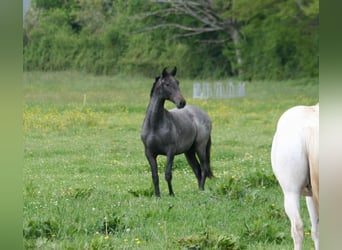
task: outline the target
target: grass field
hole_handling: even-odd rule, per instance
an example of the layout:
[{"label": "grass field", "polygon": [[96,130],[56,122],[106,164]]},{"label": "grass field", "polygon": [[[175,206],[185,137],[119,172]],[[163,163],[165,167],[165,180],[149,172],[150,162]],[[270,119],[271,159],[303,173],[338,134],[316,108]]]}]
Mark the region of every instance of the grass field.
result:
[{"label": "grass field", "polygon": [[[160,200],[152,196],[153,189],[150,169],[143,152],[143,145],[140,139],[141,126],[149,99],[149,93],[154,79],[130,76],[95,76],[72,72],[47,73],[27,71],[24,75],[24,100],[23,123],[24,142],[23,193],[24,200],[23,215],[23,237],[25,249],[251,249],[292,249],[292,240],[290,234],[290,224],[283,210],[281,190],[272,173],[270,162],[271,143],[277,120],[286,109],[297,104],[311,105],[318,102],[318,80],[305,80],[281,82],[255,82],[247,84],[245,98],[192,100],[192,81],[178,77],[183,94],[189,104],[196,105],[207,111],[213,122],[211,163],[215,178],[207,181],[205,192],[198,191],[196,178],[182,155],[175,157],[173,172],[173,186],[176,197],[169,197],[166,183],[163,178],[165,157],[158,157],[161,194]],[[305,224],[305,240],[304,249],[313,249],[307,212],[302,205]],[[168,103],[166,107],[171,108],[172,104]]]}]

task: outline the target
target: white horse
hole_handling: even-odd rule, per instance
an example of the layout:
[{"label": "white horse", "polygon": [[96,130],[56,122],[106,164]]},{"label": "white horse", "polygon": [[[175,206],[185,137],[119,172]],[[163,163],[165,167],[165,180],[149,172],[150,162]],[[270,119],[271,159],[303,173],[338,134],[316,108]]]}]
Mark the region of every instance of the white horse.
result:
[{"label": "white horse", "polygon": [[283,191],[284,197],[284,207],[287,215],[291,222],[291,233],[293,240],[295,250],[301,250],[303,239],[303,224],[300,213],[300,195],[306,196],[306,202],[310,217],[311,223],[311,234],[316,250],[319,250],[319,232],[318,228],[319,216],[319,159],[319,104],[312,106],[297,106],[289,109],[281,116],[278,122],[276,132],[273,139],[271,154],[271,159],[273,171]]}]

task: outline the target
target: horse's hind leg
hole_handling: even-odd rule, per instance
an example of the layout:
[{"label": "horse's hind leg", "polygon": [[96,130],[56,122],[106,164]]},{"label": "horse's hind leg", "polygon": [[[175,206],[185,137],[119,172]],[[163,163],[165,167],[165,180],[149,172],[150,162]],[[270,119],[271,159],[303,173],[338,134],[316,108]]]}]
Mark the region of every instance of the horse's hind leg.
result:
[{"label": "horse's hind leg", "polygon": [[185,155],[188,163],[191,167],[192,168],[195,175],[198,181],[198,185],[200,186],[201,176],[201,170],[200,165],[196,157],[194,149],[193,148],[186,152],[185,151]]},{"label": "horse's hind leg", "polygon": [[319,239],[318,218],[318,214],[316,210],[313,197],[306,197],[306,202],[310,217],[311,225],[311,235],[315,246],[315,250],[318,250],[319,248]]},{"label": "horse's hind leg", "polygon": [[210,147],[211,145],[210,136],[207,142],[208,143],[203,143],[197,146],[196,151],[197,154],[200,161],[201,175],[200,185],[199,185],[201,190],[204,190],[205,180],[206,182],[206,177],[212,177],[213,175],[210,168]]},{"label": "horse's hind leg", "polygon": [[294,245],[294,250],[301,250],[302,248],[303,236],[303,223],[300,214],[300,194],[294,193],[289,193],[285,192],[284,195],[284,205],[286,213],[288,216],[290,220],[291,224],[291,234],[293,239]]},{"label": "horse's hind leg", "polygon": [[207,175],[208,163],[205,158],[202,157],[204,156],[199,156],[202,154],[198,154],[201,164],[200,163],[201,167],[201,177],[199,186],[201,190],[204,190],[204,187]]}]

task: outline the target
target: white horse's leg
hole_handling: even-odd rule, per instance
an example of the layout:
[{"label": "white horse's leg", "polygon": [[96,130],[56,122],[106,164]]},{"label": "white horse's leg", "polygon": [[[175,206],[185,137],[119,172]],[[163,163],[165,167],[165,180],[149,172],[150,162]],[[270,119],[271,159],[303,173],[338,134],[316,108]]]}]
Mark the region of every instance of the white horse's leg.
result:
[{"label": "white horse's leg", "polygon": [[294,193],[284,193],[284,203],[285,211],[289,218],[291,223],[291,234],[293,239],[294,245],[294,250],[301,250],[302,248],[303,236],[303,223],[300,214],[300,194]]},{"label": "white horse's leg", "polygon": [[311,225],[311,233],[312,239],[314,242],[315,250],[319,250],[319,230],[318,225],[319,221],[317,212],[315,206],[313,197],[306,197],[306,202],[310,217]]}]

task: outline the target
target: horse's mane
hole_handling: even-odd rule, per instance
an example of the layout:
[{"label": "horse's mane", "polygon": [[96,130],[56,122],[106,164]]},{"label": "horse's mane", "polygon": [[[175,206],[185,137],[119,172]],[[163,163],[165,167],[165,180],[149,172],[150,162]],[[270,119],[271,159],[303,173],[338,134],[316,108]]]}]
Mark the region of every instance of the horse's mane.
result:
[{"label": "horse's mane", "polygon": [[160,76],[157,76],[155,79],[155,83],[154,81],[150,94],[150,96],[151,98],[154,91],[156,84],[159,80],[160,78]]}]

